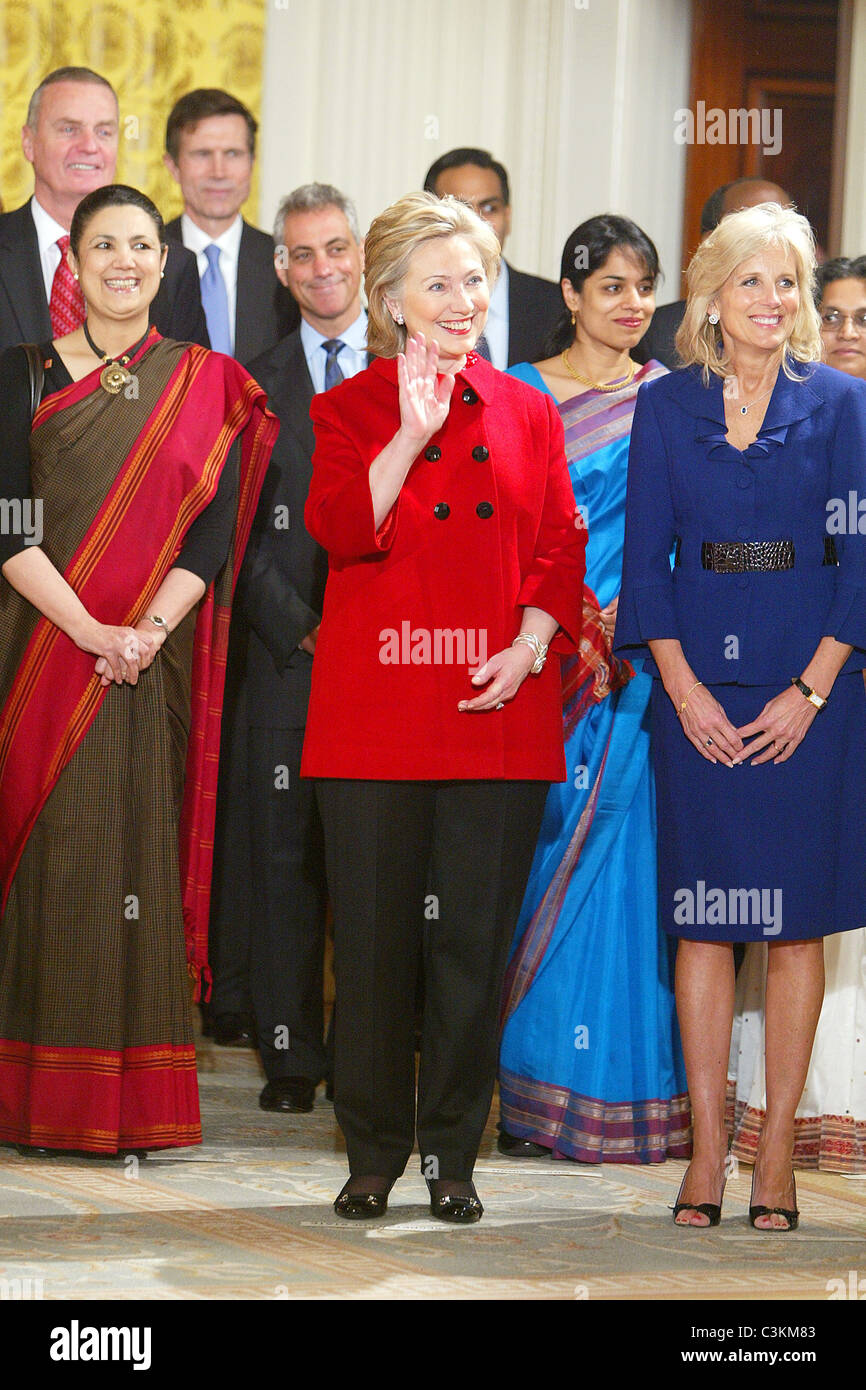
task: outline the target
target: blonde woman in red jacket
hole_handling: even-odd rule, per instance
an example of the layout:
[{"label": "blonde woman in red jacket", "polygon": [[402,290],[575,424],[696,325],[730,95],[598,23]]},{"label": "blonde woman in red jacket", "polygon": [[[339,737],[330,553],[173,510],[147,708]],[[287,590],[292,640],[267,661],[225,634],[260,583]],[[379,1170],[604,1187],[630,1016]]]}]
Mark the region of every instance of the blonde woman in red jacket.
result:
[{"label": "blonde woman in red jacket", "polygon": [[[374,221],[365,243],[370,350],[379,357],[367,370],[318,397],[311,408],[317,441],[305,518],[310,532],[329,553],[330,571],[314,667],[302,774],[317,778],[334,915],[338,999],[335,1068],[336,1114],[346,1139],[351,1176],[334,1206],[347,1219],[379,1216],[413,1149],[416,1129],[434,1216],[456,1222],[477,1221],[483,1210],[471,1179],[495,1079],[499,998],[507,948],[517,919],[549,782],[564,779],[559,661],[553,653],[573,651],[580,638],[585,537],[566,470],[561,421],[547,398],[495,369],[476,352],[499,262],[499,245],[488,225],[455,199],[418,194],[401,199]],[[419,971],[423,973],[425,1001],[416,1115],[414,1004]]]}]

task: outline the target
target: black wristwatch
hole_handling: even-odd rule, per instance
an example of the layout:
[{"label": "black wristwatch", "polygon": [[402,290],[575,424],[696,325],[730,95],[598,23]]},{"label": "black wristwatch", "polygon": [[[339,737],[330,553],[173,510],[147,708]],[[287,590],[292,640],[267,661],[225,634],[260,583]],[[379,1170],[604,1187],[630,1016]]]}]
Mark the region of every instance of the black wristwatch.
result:
[{"label": "black wristwatch", "polygon": [[810,687],[799,677],[791,677],[791,682],[818,711],[822,711],[827,706],[827,699],[820,696],[815,690]]}]

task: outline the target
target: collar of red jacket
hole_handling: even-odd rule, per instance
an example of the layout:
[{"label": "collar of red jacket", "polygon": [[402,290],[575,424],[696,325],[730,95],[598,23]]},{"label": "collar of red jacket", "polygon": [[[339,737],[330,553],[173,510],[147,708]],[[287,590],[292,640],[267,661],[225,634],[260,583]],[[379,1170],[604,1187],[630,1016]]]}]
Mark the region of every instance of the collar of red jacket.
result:
[{"label": "collar of red jacket", "polygon": [[[495,392],[497,371],[487,360],[473,354],[475,361],[456,373],[456,382],[463,381],[473,389],[485,405],[490,403]],[[378,372],[397,387],[397,359],[376,357],[369,368]]]}]

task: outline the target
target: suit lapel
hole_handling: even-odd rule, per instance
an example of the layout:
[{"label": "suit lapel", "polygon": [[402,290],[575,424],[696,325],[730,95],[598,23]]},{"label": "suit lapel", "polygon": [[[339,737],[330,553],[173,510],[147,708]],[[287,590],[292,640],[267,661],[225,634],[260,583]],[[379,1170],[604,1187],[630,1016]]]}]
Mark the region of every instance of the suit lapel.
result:
[{"label": "suit lapel", "polygon": [[311,458],[315,445],[315,437],[309,413],[314,394],[314,390],[300,336],[300,331],[296,331],[285,341],[286,354],[280,369],[278,379],[270,393],[273,408],[278,413],[283,424],[295,434],[307,455]]},{"label": "suit lapel", "polygon": [[7,215],[0,232],[0,285],[6,296],[24,342],[44,342],[52,337],[49,308],[45,293],[36,230],[28,202],[23,207]]},{"label": "suit lapel", "polygon": [[252,330],[251,316],[255,311],[260,297],[257,293],[256,268],[251,255],[250,237],[247,222],[242,223],[242,234],[239,247],[236,288],[235,333],[235,357],[244,362],[253,353],[255,345],[247,331],[247,325]]}]

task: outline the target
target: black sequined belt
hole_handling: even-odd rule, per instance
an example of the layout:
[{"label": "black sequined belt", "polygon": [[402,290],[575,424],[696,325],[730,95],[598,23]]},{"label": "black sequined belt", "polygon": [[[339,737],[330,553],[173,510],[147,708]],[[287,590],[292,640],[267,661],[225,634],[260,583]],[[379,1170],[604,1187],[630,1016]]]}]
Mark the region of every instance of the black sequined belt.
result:
[{"label": "black sequined belt", "polygon": [[[766,572],[785,571],[793,568],[795,561],[795,549],[793,540],[704,542],[701,546],[701,564],[704,569],[718,573],[741,573],[749,571]],[[834,537],[825,535],[823,565],[838,565]],[[679,565],[681,542],[678,538],[674,565]]]}]

